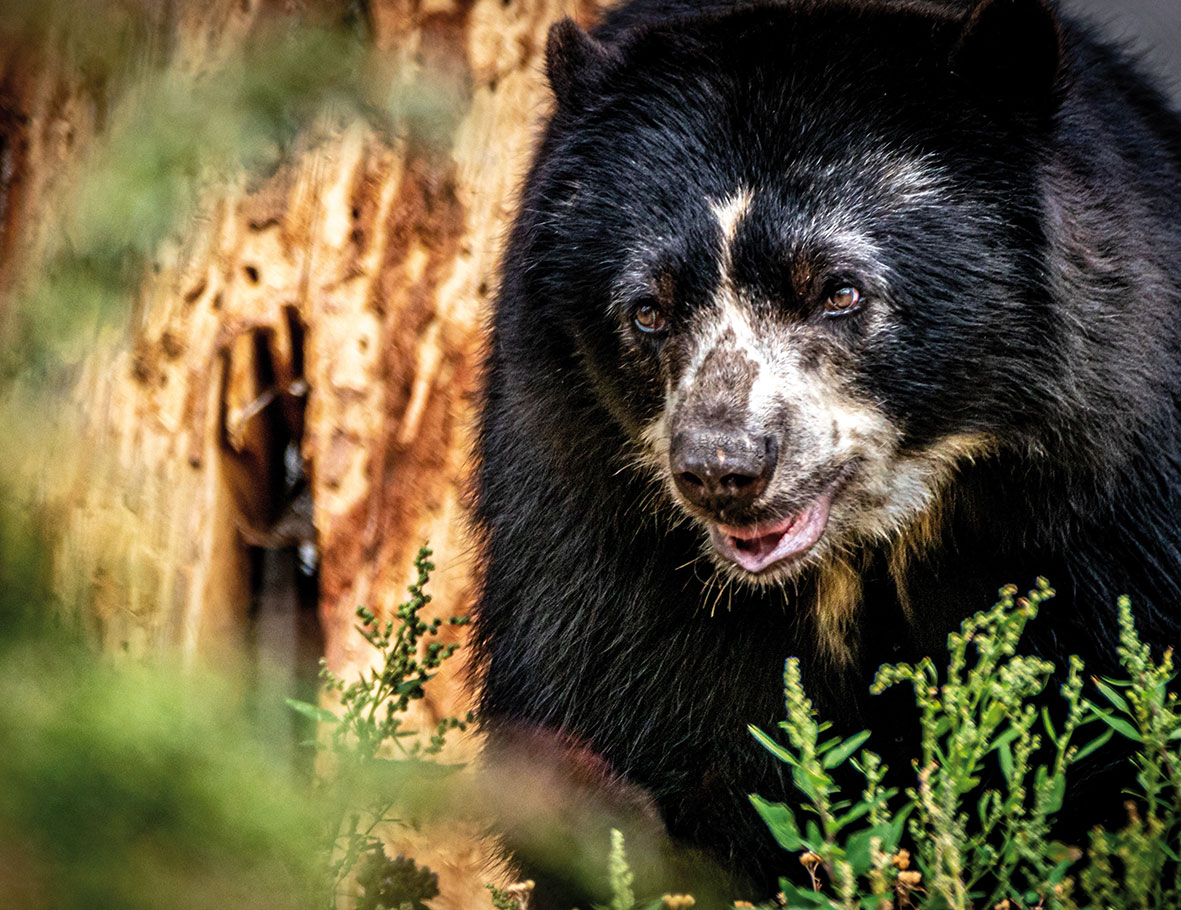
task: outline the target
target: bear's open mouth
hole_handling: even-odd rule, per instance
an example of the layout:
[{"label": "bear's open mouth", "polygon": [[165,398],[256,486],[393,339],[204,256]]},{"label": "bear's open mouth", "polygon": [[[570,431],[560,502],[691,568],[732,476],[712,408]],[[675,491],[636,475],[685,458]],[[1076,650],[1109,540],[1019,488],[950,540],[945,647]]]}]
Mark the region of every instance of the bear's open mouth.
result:
[{"label": "bear's open mouth", "polygon": [[711,541],[718,553],[752,574],[757,574],[786,560],[802,555],[818,541],[826,529],[829,512],[835,490],[831,486],[804,510],[770,523],[762,523],[749,527],[735,527],[712,523],[709,528]]}]

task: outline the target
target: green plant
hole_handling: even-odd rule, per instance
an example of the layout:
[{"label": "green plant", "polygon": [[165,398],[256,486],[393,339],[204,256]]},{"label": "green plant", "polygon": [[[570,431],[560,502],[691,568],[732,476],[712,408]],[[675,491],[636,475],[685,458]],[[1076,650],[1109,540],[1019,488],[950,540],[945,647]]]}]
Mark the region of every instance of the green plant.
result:
[{"label": "green plant", "polygon": [[[444,717],[425,735],[406,723],[411,704],[424,698],[426,685],[459,646],[432,641],[444,624],[442,619],[425,620],[419,615],[431,598],[424,590],[434,566],[430,561],[431,550],[422,546],[415,559],[418,579],[408,587],[409,599],[397,607],[393,618],[380,623],[370,609],[360,606],[358,631],[377,654],[374,666],[349,683],[320,662],[325,699],[338,703],[337,711],[289,698],[287,704],[300,713],[330,729],[315,745],[332,755],[332,771],[319,782],[340,795],[339,808],[328,823],[326,852],[331,890],[327,905],[334,908],[337,896],[364,857],[373,857],[383,850],[378,831],[383,824],[399,822],[400,786],[408,780],[439,780],[459,766],[423,762],[442,752],[448,732],[465,729],[473,717]],[[453,615],[445,623],[454,626],[466,625],[467,617]]]},{"label": "green plant", "polygon": [[635,900],[632,888],[634,877],[627,860],[623,833],[614,828],[611,832],[611,847],[608,860],[608,875],[613,895],[609,910],[634,910]]},{"label": "green plant", "polygon": [[361,892],[357,899],[356,910],[428,910],[425,902],[439,894],[438,876],[424,867],[419,867],[411,858],[400,856],[390,860],[381,844],[376,844],[367,849],[358,865],[356,876]]},{"label": "green plant", "polygon": [[[845,739],[820,737],[832,724],[820,722],[802,687],[798,659],[788,659],[783,676],[787,719],[779,725],[786,733],[790,747],[785,747],[757,727],[751,727],[752,734],[771,753],[791,767],[792,782],[805,801],[796,808],[751,795],[752,803],[782,848],[798,853],[814,884],[811,891],[784,880],[780,884],[788,900],[806,906],[856,907],[859,887],[867,890],[860,904],[873,908],[896,886],[897,870],[890,860],[897,849],[909,809],[893,814],[888,803],[897,791],[881,789],[885,769],[877,755],[864,750],[855,766],[867,782],[859,800],[842,798],[831,771],[849,759],[868,737],[866,731]],[[840,896],[831,899],[822,894],[823,875]]]},{"label": "green plant", "polygon": [[675,896],[667,895],[657,899],[637,901],[633,888],[635,875],[627,858],[624,835],[619,829],[611,829],[610,834],[610,847],[607,863],[608,881],[611,892],[611,900],[608,906],[595,906],[593,910],[659,910],[673,905],[677,906],[692,907],[693,901],[682,895]]},{"label": "green plant", "polygon": [[1079,877],[1082,888],[1097,905],[1114,910],[1181,908],[1181,758],[1176,751],[1181,740],[1181,716],[1177,693],[1169,688],[1175,677],[1172,648],[1165,652],[1159,662],[1154,661],[1149,647],[1140,641],[1133,622],[1130,601],[1125,597],[1118,601],[1120,633],[1119,658],[1129,677],[1124,680],[1093,680],[1107,707],[1089,706],[1092,714],[1137,747],[1132,759],[1136,766],[1138,790],[1128,802],[1128,825],[1116,833],[1097,830],[1092,834],[1088,865]]},{"label": "green plant", "polygon": [[520,904],[509,889],[502,889],[497,887],[491,883],[486,883],[485,888],[489,890],[492,905],[495,910],[519,910]]},{"label": "green plant", "polygon": [[[1065,703],[1059,731],[1046,710],[1037,707],[1054,669],[1048,661],[1017,654],[1017,644],[1028,622],[1053,591],[1040,579],[1037,588],[1020,600],[1010,586],[991,610],[971,616],[949,640],[949,664],[942,676],[932,660],[881,667],[874,682],[875,693],[904,682],[913,688],[922,730],[915,785],[902,793],[881,787],[886,770],[877,756],[866,750],[852,758],[869,734],[820,741],[829,724],[820,723],[803,690],[797,661],[789,660],[785,669],[786,747],[755,727],[751,732],[772,754],[791,766],[793,784],[804,800],[798,809],[752,796],[754,806],[783,848],[799,853],[812,879],[812,889],[781,882],[790,905],[876,908],[887,904],[961,908],[978,905],[1059,906],[1067,893],[1066,874],[1080,853],[1050,839],[1051,820],[1063,803],[1067,766],[1107,742],[1103,735],[1080,749],[1071,740],[1089,713],[1082,692],[1081,660],[1072,659],[1061,693]],[[831,772],[848,760],[867,782],[858,799],[843,798]],[[908,849],[902,850],[905,821]]]},{"label": "green plant", "polygon": [[34,522],[7,490],[0,488],[0,675],[0,859],[0,907],[24,910],[160,910],[244,910],[265,905],[270,910],[309,910],[319,870],[314,862],[315,832],[323,801],[275,752],[245,709],[229,663],[219,679],[199,668],[178,669],[179,660],[132,662],[98,654],[76,625],[63,619],[43,571],[50,554]]}]

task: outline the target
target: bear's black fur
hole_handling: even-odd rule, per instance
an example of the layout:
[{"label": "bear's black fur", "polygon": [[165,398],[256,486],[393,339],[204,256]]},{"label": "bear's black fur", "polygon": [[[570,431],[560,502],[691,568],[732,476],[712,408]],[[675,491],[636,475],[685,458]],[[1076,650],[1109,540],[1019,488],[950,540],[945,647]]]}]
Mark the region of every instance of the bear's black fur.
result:
[{"label": "bear's black fur", "polygon": [[[973,5],[901,0],[792,0],[773,4],[638,0],[609,13],[592,37],[567,21],[551,31],[546,64],[556,99],[505,253],[479,430],[475,514],[485,561],[476,637],[486,669],[482,714],[495,743],[521,725],[562,732],[651,795],[670,833],[773,891],[785,859],[747,804],[747,793],[783,798],[782,768],[749,739],[747,724],[772,728],[780,718],[783,659],[798,654],[820,712],[848,731],[868,727],[886,762],[905,769],[913,745],[911,713],[867,688],[880,663],[943,653],[948,630],[994,600],[998,586],[1046,575],[1059,592],[1028,633],[1027,647],[1060,663],[1078,653],[1093,673],[1113,669],[1116,595],[1130,594],[1143,638],[1161,647],[1181,640],[1181,120],[1125,56],[1040,0],[981,0]],[[710,474],[709,449],[742,444],[750,457],[727,475]],[[1082,826],[1107,811],[1071,798]],[[793,528],[810,521],[821,529],[818,541]]]}]

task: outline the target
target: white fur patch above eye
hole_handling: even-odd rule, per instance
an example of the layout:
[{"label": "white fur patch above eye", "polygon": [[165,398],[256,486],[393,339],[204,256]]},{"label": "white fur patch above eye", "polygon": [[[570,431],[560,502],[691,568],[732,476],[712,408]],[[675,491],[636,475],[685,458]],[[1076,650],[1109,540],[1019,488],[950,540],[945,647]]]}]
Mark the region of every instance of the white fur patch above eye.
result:
[{"label": "white fur patch above eye", "polygon": [[741,187],[732,195],[720,200],[710,200],[710,207],[719,224],[724,242],[724,256],[729,259],[729,249],[737,233],[738,225],[749,209],[753,197],[749,189]]},{"label": "white fur patch above eye", "polygon": [[720,200],[710,200],[710,208],[718,222],[721,233],[722,243],[719,265],[720,279],[719,291],[724,294],[731,293],[733,286],[731,273],[733,258],[733,244],[741,221],[748,211],[753,197],[751,191],[744,187],[740,187],[733,195]]}]

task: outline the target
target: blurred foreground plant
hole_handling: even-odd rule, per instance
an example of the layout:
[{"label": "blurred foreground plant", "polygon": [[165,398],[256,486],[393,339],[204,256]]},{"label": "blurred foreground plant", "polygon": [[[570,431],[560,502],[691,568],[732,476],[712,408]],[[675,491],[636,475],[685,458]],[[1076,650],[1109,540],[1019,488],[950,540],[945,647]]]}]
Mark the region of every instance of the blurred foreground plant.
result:
[{"label": "blurred foreground plant", "polygon": [[[409,586],[409,599],[397,607],[393,618],[380,623],[370,609],[360,606],[358,631],[377,654],[374,666],[349,683],[320,662],[325,697],[339,703],[338,711],[288,698],[290,707],[329,729],[314,745],[332,756],[319,785],[340,794],[340,808],[328,821],[326,849],[331,891],[326,906],[333,907],[364,856],[366,878],[411,881],[403,857],[391,861],[385,856],[380,835],[381,825],[403,822],[398,810],[408,784],[443,786],[445,777],[461,767],[426,760],[442,752],[448,732],[466,729],[473,716],[443,718],[426,734],[408,725],[407,711],[425,695],[424,687],[459,646],[432,641],[444,624],[442,619],[423,620],[419,614],[432,598],[424,591],[432,570],[431,551],[424,545],[415,558],[418,579]],[[407,889],[402,900],[414,907],[431,888]],[[445,624],[461,627],[469,621],[465,616],[451,616]],[[398,910],[398,903],[373,905]]]},{"label": "blurred foreground plant", "polygon": [[259,735],[231,681],[163,664],[114,663],[92,651],[77,630],[61,622],[40,567],[46,560],[35,524],[23,519],[11,496],[0,490],[0,699],[0,907],[24,910],[243,910],[264,905],[270,910],[310,910],[319,870],[315,862],[315,832],[325,809],[321,801]]},{"label": "blurred foreground plant", "polygon": [[48,211],[35,212],[26,232],[29,260],[13,306],[6,312],[0,374],[47,378],[56,366],[76,364],[93,348],[96,329],[129,317],[153,266],[176,258],[176,251],[193,242],[192,225],[202,203],[275,172],[299,150],[361,122],[392,138],[395,134],[440,147],[459,117],[461,98],[448,74],[428,70],[414,76],[373,51],[342,8],[338,16],[257,16],[249,36],[233,36],[206,46],[200,60],[185,60],[173,15],[127,3],[105,3],[100,0],[54,0],[36,4],[17,1],[0,7],[0,39],[36,46],[82,86],[102,113],[80,159],[59,163],[64,191]]}]

